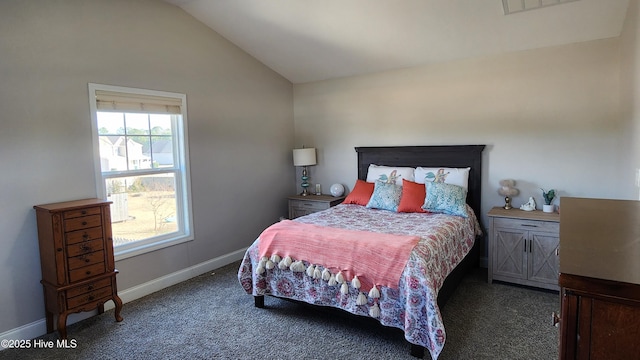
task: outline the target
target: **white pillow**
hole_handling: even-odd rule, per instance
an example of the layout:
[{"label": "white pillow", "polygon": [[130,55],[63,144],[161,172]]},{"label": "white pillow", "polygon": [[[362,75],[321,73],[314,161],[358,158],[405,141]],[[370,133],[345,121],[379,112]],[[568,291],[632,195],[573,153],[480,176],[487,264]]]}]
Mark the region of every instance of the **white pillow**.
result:
[{"label": "white pillow", "polygon": [[453,168],[439,167],[429,168],[417,167],[415,170],[415,183],[440,182],[460,186],[467,190],[468,188],[468,180],[470,167],[464,168]]},{"label": "white pillow", "polygon": [[385,183],[394,183],[398,185],[402,186],[402,181],[403,179],[411,181],[414,181],[414,173],[415,169],[411,167],[400,167],[380,166],[371,164],[368,169],[366,182],[372,182],[381,181]]}]

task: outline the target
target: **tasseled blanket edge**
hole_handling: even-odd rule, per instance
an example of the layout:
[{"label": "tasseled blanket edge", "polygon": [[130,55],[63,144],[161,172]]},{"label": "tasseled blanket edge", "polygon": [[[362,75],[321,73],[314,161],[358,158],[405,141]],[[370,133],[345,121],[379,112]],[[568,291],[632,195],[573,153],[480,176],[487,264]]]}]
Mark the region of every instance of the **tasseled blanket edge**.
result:
[{"label": "tasseled blanket edge", "polygon": [[377,286],[373,284],[371,289],[367,293],[360,291],[361,283],[356,274],[349,282],[345,277],[341,270],[335,274],[322,266],[309,263],[307,267],[302,260],[295,260],[288,256],[282,258],[276,254],[272,254],[270,257],[264,256],[260,259],[255,270],[256,275],[263,276],[267,270],[272,270],[276,267],[281,270],[288,270],[304,274],[312,279],[325,281],[330,286],[340,286],[339,292],[345,296],[349,294],[349,285],[359,292],[355,301],[357,306],[365,306],[369,304],[369,298],[373,300],[370,307],[368,313],[372,318],[380,318],[380,309],[378,303],[381,295]]}]

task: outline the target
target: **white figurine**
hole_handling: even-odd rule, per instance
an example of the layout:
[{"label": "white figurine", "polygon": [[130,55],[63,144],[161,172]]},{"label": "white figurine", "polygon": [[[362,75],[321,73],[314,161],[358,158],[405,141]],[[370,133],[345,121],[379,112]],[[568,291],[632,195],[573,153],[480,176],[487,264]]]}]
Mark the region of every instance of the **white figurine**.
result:
[{"label": "white figurine", "polygon": [[536,205],[535,201],[533,197],[530,197],[528,203],[526,203],[520,206],[520,209],[526,211],[531,211],[536,210]]}]

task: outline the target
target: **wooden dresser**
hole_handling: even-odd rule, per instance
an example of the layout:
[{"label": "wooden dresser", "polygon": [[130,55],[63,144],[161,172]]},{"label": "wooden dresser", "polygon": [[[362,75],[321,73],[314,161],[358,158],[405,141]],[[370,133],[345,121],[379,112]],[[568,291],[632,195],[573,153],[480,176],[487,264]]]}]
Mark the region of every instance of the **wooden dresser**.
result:
[{"label": "wooden dresser", "polygon": [[117,294],[116,275],[110,217],[110,202],[97,199],[87,199],[74,201],[40,205],[35,206],[37,220],[42,277],[42,283],[44,290],[47,333],[53,332],[53,315],[58,315],[57,328],[61,339],[66,339],[66,322],[68,314],[97,309],[99,313],[104,313],[104,303],[112,299],[115,305],[115,318],[118,322],[124,319],[119,315],[123,304]]},{"label": "wooden dresser", "polygon": [[562,197],[561,202],[560,253],[560,279],[562,306],[561,320],[560,359],[625,359],[640,359],[640,201],[570,198]]}]

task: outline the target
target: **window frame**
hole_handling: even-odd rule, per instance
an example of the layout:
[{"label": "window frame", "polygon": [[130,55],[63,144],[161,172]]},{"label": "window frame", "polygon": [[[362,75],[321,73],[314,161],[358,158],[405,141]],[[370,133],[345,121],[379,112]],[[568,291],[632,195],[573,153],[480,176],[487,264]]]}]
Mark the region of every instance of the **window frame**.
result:
[{"label": "window frame", "polygon": [[[96,188],[97,198],[107,199],[106,179],[131,174],[139,176],[162,173],[173,173],[175,177],[176,205],[176,216],[181,218],[179,231],[152,237],[122,245],[114,246],[114,253],[116,261],[158,250],[164,248],[193,240],[193,220],[189,157],[186,96],[186,94],[136,88],[88,83],[92,132]],[[100,143],[97,114],[98,110],[96,91],[111,91],[125,94],[151,96],[180,99],[180,118],[171,121],[177,121],[173,137],[174,165],[171,169],[163,168],[156,170],[152,169],[102,172],[100,154]],[[157,113],[152,111],[147,113],[152,114]]]}]

